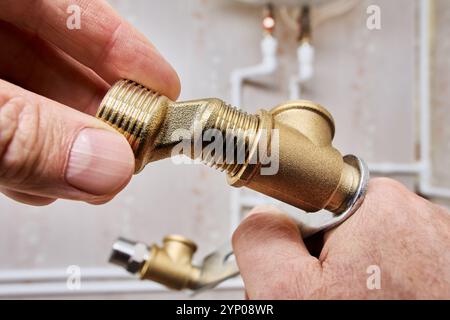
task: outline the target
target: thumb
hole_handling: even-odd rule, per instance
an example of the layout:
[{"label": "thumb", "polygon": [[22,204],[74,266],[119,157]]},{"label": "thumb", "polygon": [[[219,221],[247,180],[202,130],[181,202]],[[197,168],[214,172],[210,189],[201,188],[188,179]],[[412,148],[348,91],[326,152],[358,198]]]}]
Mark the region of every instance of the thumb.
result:
[{"label": "thumb", "polygon": [[24,194],[49,198],[61,198],[97,202],[103,202],[111,198],[127,184],[134,170],[134,157],[127,140],[97,119],[55,102],[29,92],[6,82],[0,80],[0,186],[2,190],[7,190],[6,194]]},{"label": "thumb", "polygon": [[292,219],[273,208],[261,207],[253,210],[249,216],[241,224],[233,235],[233,247],[236,258],[245,286],[249,299],[295,299],[308,297],[319,282],[321,274],[321,264],[315,257],[311,256],[302,240],[299,229]]}]

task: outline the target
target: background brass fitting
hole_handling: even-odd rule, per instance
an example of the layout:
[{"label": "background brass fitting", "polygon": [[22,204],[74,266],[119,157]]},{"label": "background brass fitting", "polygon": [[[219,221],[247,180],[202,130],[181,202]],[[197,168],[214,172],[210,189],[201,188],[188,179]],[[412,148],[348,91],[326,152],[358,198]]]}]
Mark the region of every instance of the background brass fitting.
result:
[{"label": "background brass fitting", "polygon": [[[308,101],[295,101],[280,105],[269,111],[261,110],[255,115],[251,115],[230,106],[221,100],[213,98],[184,102],[174,102],[165,97],[130,80],[122,80],[115,84],[105,96],[96,116],[114,127],[127,138],[134,152],[136,161],[136,172],[141,171],[146,164],[173,156],[171,150],[187,137],[181,137],[176,133],[181,129],[190,133],[190,140],[193,146],[190,158],[201,158],[205,163],[217,169],[227,172],[228,180],[232,186],[240,187],[245,186],[309,212],[325,209],[337,214],[347,211],[355,202],[355,197],[360,197],[362,174],[356,162],[343,157],[332,145],[335,130],[333,118],[323,107]],[[216,155],[208,152],[195,152],[195,145],[200,143],[202,151],[207,147],[195,132],[205,133],[210,129],[215,129],[223,133],[224,138],[231,131],[235,134],[236,148],[244,149],[245,161],[224,161]],[[278,170],[274,175],[260,174],[265,162],[257,156],[257,146],[266,148],[269,154],[275,154],[279,157]],[[279,137],[277,142],[271,134],[272,129],[276,129]],[[263,133],[270,136],[263,140]]]},{"label": "background brass fitting", "polygon": [[110,257],[110,262],[123,267],[132,274],[139,274],[141,279],[151,280],[157,282],[175,290],[190,289],[196,291],[210,288],[225,280],[238,274],[238,270],[236,264],[232,261],[226,262],[227,258],[230,254],[230,248],[226,246],[204,258],[201,266],[196,266],[192,264],[192,258],[197,248],[194,242],[181,236],[175,235],[171,235],[164,238],[162,247],[155,244],[148,246],[142,243],[128,240],[121,238],[114,243],[112,253]]},{"label": "background brass fitting", "polygon": [[197,248],[196,244],[184,237],[171,235],[173,236],[168,236],[163,239],[163,248],[153,244],[150,250],[150,256],[140,271],[141,278],[155,281],[163,284],[170,288],[180,290],[185,288],[194,289],[199,278],[200,274],[200,269],[192,265],[192,258]]}]

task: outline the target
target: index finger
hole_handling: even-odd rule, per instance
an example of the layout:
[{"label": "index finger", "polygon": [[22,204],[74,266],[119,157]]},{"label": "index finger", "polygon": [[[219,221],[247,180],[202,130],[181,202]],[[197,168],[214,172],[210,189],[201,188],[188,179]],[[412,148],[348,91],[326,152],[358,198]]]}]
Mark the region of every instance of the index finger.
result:
[{"label": "index finger", "polygon": [[[151,43],[139,32],[123,19],[104,1],[60,0],[61,1],[45,0],[38,1],[32,0],[2,0],[0,4],[0,18],[21,28],[35,33],[41,38],[53,44],[84,65],[90,68],[106,81],[111,84],[120,79],[125,78],[136,81],[173,99],[177,98],[180,90],[179,80],[175,71],[162,57]],[[72,15],[76,15],[79,9],[80,15],[80,29],[72,29],[68,27],[68,18]]]}]

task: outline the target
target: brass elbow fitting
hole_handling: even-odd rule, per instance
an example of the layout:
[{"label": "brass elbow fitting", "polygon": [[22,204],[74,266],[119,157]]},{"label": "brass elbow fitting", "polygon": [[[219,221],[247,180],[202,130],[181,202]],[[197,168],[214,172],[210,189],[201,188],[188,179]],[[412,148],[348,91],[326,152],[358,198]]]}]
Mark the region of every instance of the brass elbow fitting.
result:
[{"label": "brass elbow fitting", "polygon": [[[337,214],[345,212],[361,198],[367,182],[355,157],[344,157],[331,145],[335,130],[333,118],[323,107],[308,101],[295,101],[280,105],[269,111],[261,110],[255,115],[248,114],[230,106],[221,100],[213,98],[184,102],[175,102],[132,81],[122,80],[115,84],[106,95],[97,113],[97,117],[114,127],[127,138],[134,152],[136,160],[136,172],[140,172],[147,163],[171,157],[176,147],[188,139],[193,147],[187,155],[194,159],[199,158],[205,163],[219,170],[226,171],[229,183],[236,187],[247,187],[309,212],[314,212],[325,209]],[[235,152],[239,149],[244,156],[241,162],[234,154],[232,161],[225,160],[216,152],[209,150],[204,138],[212,129],[221,133],[223,140],[222,148],[225,149],[231,132]],[[276,171],[265,175],[264,170],[271,171],[273,163],[268,164],[267,159],[276,159]],[[266,150],[261,156],[261,148]],[[180,132],[189,133],[187,137]]]},{"label": "brass elbow fitting", "polygon": [[232,254],[231,245],[226,245],[205,257],[200,265],[193,265],[192,259],[197,247],[195,243],[188,239],[177,235],[171,235],[164,238],[162,247],[155,244],[148,246],[143,243],[127,240],[120,237],[113,245],[113,249],[109,261],[112,263],[122,267],[132,274],[139,274],[142,280],[152,280],[174,290],[190,289],[197,292],[212,288],[227,279],[236,276],[239,272],[235,261],[229,258]]},{"label": "brass elbow fitting", "polygon": [[138,273],[142,279],[151,280],[157,282],[175,290],[188,289],[194,290],[198,288],[201,271],[200,268],[192,265],[192,259],[197,247],[192,241],[180,236],[172,235],[164,238],[162,248],[155,244],[149,247],[144,244],[121,239],[117,240],[114,244],[112,253],[110,258],[110,262],[122,266],[131,273]]}]

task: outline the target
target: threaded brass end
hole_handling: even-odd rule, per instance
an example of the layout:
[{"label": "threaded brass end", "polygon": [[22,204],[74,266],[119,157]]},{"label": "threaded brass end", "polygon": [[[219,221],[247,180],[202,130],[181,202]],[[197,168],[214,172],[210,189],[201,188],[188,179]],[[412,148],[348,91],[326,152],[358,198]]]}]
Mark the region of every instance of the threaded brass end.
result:
[{"label": "threaded brass end", "polygon": [[[175,142],[170,138],[171,129],[163,124],[167,117],[179,117],[171,122],[181,127],[198,126],[194,123],[190,123],[191,119],[201,119],[202,135],[210,129],[216,130],[221,134],[224,143],[222,152],[209,152],[205,151],[206,146],[201,154],[193,156],[198,157],[206,164],[220,171],[225,171],[230,175],[236,174],[248,161],[251,151],[257,140],[259,125],[259,117],[255,115],[250,115],[231,106],[218,99],[207,99],[192,103],[184,103],[178,104],[139,84],[129,80],[121,80],[112,87],[103,100],[96,116],[125,136],[133,150],[136,160],[136,172],[140,171],[148,161],[154,148],[162,148]],[[206,119],[198,114],[204,113],[209,114],[206,110],[210,110],[210,118]],[[164,137],[155,142],[158,133]],[[167,116],[166,108],[171,110]],[[178,118],[184,113],[184,119]]]},{"label": "threaded brass end", "polygon": [[158,93],[152,91],[141,85],[129,80],[122,80],[113,86],[104,98],[97,113],[97,117],[110,125],[123,134],[128,141],[134,152],[137,158],[142,151],[143,145],[145,143],[144,138],[147,134],[147,130],[152,120],[150,116],[158,105],[161,97]]},{"label": "threaded brass end", "polygon": [[224,171],[233,176],[248,162],[251,150],[258,141],[259,120],[259,116],[249,114],[227,104],[223,103],[217,113],[214,125],[214,129],[219,130],[223,136],[224,146],[222,154],[209,153],[205,152],[202,153],[202,161],[209,166],[223,172]]}]

